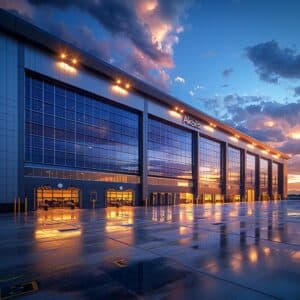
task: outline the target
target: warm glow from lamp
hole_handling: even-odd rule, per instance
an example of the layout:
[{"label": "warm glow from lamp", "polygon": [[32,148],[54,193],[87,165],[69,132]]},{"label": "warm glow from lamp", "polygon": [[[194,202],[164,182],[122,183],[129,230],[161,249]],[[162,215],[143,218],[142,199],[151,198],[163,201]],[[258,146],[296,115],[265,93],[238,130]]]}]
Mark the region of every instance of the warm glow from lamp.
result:
[{"label": "warm glow from lamp", "polygon": [[121,84],[121,80],[119,79],[117,79],[116,82],[116,84],[119,84],[117,85]]},{"label": "warm glow from lamp", "polygon": [[67,72],[65,73],[73,74],[73,75],[77,74],[77,72],[76,68],[73,67],[66,63],[61,61],[62,62],[57,62],[57,64],[56,64],[59,70],[60,69],[62,71]]},{"label": "warm glow from lamp", "polygon": [[120,86],[118,85],[112,85],[112,92],[118,94],[122,96],[126,96],[128,95],[128,91]]},{"label": "warm glow from lamp", "polygon": [[274,154],[273,157],[273,158],[278,159],[279,159],[279,155]]},{"label": "warm glow from lamp", "polygon": [[254,149],[255,148],[253,144],[247,144],[247,147],[251,149]]},{"label": "warm glow from lamp", "polygon": [[63,59],[67,58],[66,57],[66,54],[64,53],[63,53],[59,56]]},{"label": "warm glow from lamp", "polygon": [[73,65],[77,64],[78,60],[74,58],[72,60],[72,64],[75,64]]},{"label": "warm glow from lamp", "polygon": [[265,150],[261,150],[261,153],[266,154],[267,154],[269,153]]},{"label": "warm glow from lamp", "polygon": [[130,88],[130,84],[128,82],[125,86],[126,89],[129,89]]},{"label": "warm glow from lamp", "polygon": [[213,132],[214,132],[214,128],[212,128],[212,127],[208,125],[204,125],[203,128],[208,131]]},{"label": "warm glow from lamp", "polygon": [[235,136],[231,136],[228,138],[234,142],[238,142],[238,138]]},{"label": "warm glow from lamp", "polygon": [[172,117],[181,118],[181,117],[180,113],[176,112],[178,111],[170,110],[169,113]]}]

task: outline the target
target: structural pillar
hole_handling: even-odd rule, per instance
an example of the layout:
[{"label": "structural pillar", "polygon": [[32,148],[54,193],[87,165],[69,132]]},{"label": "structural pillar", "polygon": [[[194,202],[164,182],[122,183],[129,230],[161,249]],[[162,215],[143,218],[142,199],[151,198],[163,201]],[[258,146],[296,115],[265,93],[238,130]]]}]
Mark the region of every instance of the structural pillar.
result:
[{"label": "structural pillar", "polygon": [[141,189],[140,198],[137,202],[136,205],[148,205],[148,103],[145,99],[144,102],[144,109],[141,116],[140,121],[140,128],[139,132],[140,136],[139,159],[140,165],[140,183]]}]

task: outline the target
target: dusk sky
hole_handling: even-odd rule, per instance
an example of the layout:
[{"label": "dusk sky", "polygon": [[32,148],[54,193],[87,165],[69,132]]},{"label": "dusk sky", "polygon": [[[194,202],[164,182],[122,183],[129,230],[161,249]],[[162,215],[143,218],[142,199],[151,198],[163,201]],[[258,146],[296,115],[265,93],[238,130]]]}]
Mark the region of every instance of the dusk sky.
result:
[{"label": "dusk sky", "polygon": [[300,191],[300,40],[299,36],[300,20],[300,1],[213,0],[193,1],[173,0],[57,0],[0,0],[0,7],[7,9],[50,32],[150,83],[187,103],[276,148],[291,155],[292,159],[288,162],[289,180],[289,192]]}]

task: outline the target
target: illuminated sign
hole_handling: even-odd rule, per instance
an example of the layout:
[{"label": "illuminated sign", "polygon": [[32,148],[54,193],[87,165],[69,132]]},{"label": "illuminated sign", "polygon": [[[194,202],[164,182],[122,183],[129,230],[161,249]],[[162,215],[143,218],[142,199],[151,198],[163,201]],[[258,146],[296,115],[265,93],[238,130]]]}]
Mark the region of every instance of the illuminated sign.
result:
[{"label": "illuminated sign", "polygon": [[182,121],[185,124],[192,127],[199,129],[201,129],[201,128],[203,124],[199,121],[190,117],[189,115],[184,115]]}]

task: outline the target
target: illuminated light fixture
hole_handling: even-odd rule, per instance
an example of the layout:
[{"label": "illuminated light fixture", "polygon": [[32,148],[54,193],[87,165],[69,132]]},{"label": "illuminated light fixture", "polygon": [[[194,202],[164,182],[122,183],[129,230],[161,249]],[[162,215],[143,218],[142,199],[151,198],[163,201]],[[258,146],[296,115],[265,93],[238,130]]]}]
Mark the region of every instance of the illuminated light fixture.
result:
[{"label": "illuminated light fixture", "polygon": [[125,86],[126,89],[129,89],[130,88],[130,84],[128,82]]},{"label": "illuminated light fixture", "polygon": [[269,153],[265,150],[261,150],[261,153],[266,154],[267,154]]},{"label": "illuminated light fixture", "polygon": [[247,147],[251,149],[254,149],[255,148],[253,144],[247,144]]},{"label": "illuminated light fixture", "polygon": [[78,60],[74,58],[72,59],[72,63],[73,65],[77,64]]},{"label": "illuminated light fixture", "polygon": [[276,154],[274,154],[273,156],[272,154],[273,158],[278,159],[280,158],[280,156]]},{"label": "illuminated light fixture", "polygon": [[231,136],[228,138],[234,142],[238,142],[238,140],[237,136]]},{"label": "illuminated light fixture", "polygon": [[64,72],[75,75],[77,72],[76,68],[62,61],[56,63],[57,67]]},{"label": "illuminated light fixture", "polygon": [[203,128],[208,131],[213,132],[214,132],[214,128],[208,125],[204,125]]},{"label": "illuminated light fixture", "polygon": [[215,124],[211,122],[212,123],[209,123],[210,126],[214,128],[216,128],[216,124]]},{"label": "illuminated light fixture", "polygon": [[169,113],[172,117],[181,118],[181,115],[178,111],[170,110]]},{"label": "illuminated light fixture", "polygon": [[175,111],[179,111],[177,110],[179,109],[176,105],[175,110]]},{"label": "illuminated light fixture", "polygon": [[182,109],[181,108],[180,113],[184,113],[184,110]]},{"label": "illuminated light fixture", "polygon": [[116,82],[116,84],[120,85],[122,82],[120,79],[117,79]]},{"label": "illuminated light fixture", "polygon": [[113,93],[118,94],[122,96],[126,96],[128,95],[128,91],[124,88],[118,85],[112,85],[112,89],[111,87]]},{"label": "illuminated light fixture", "polygon": [[67,58],[66,57],[66,54],[65,53],[61,53],[60,57],[63,59]]},{"label": "illuminated light fixture", "polygon": [[177,186],[182,187],[188,187],[189,183],[188,185],[188,182],[177,182]]}]

